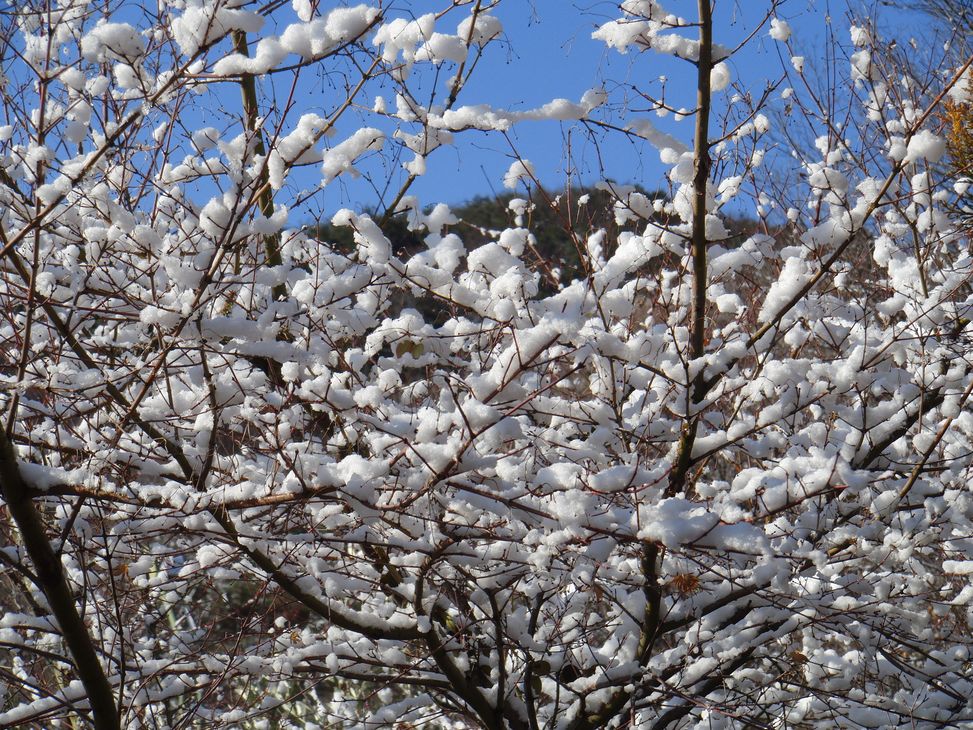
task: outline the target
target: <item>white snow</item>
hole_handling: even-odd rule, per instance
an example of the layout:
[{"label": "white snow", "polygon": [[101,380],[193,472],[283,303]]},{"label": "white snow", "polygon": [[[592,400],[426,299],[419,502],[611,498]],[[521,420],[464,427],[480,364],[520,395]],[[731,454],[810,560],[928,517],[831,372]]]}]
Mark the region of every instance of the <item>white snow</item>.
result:
[{"label": "white snow", "polygon": [[924,160],[933,163],[938,162],[946,152],[946,141],[928,129],[922,129],[909,139],[905,159],[906,163]]},{"label": "white snow", "polygon": [[135,61],[142,57],[145,52],[145,41],[135,28],[126,23],[100,22],[81,39],[81,54],[86,60],[102,62],[108,60],[120,60]]},{"label": "white snow", "polygon": [[772,18],[769,34],[773,39],[783,43],[784,42],[788,41],[791,35],[791,27],[787,22],[776,18]]},{"label": "white snow", "polygon": [[459,23],[455,33],[466,42],[467,38],[472,44],[483,46],[503,33],[503,26],[500,20],[494,16],[481,11],[477,16],[471,14]]},{"label": "white snow", "polygon": [[729,85],[732,77],[728,66],[725,62],[721,62],[714,65],[710,74],[711,91],[722,91]]},{"label": "white snow", "polygon": [[456,63],[461,63],[466,60],[468,50],[464,39],[459,36],[435,33],[417,50],[415,57],[416,61],[428,61],[438,64],[448,60]]},{"label": "white snow", "polygon": [[506,188],[511,190],[515,189],[522,180],[528,186],[532,183],[535,178],[535,170],[533,164],[528,160],[521,160],[517,159],[511,164],[504,176],[503,183]]},{"label": "white snow", "polygon": [[358,130],[350,137],[324,152],[322,160],[322,169],[324,184],[329,183],[342,173],[348,173],[354,176],[358,175],[355,165],[356,160],[362,155],[369,151],[377,151],[382,149],[385,139],[384,133],[377,129],[367,127]]}]

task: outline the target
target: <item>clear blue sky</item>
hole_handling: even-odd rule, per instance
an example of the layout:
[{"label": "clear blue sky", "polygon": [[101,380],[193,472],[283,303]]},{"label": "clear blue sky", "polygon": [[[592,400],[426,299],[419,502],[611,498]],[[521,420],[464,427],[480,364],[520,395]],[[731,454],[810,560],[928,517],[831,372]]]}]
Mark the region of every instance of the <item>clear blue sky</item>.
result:
[{"label": "clear blue sky", "polygon": [[[611,0],[503,0],[493,12],[505,24],[503,39],[490,44],[458,104],[488,104],[503,110],[528,110],[558,97],[578,101],[587,89],[604,86],[614,102],[631,101],[633,87],[658,95],[666,76],[666,100],[671,106],[690,108],[695,104],[695,69],[690,64],[652,52],[620,54],[590,36],[602,24],[619,16],[618,3]],[[504,191],[502,180],[516,152],[532,161],[544,186],[553,191],[563,189],[570,174],[573,183],[591,184],[606,177],[621,183],[637,183],[648,189],[664,187],[666,167],[660,162],[657,149],[647,143],[634,143],[620,134],[600,135],[594,141],[579,123],[523,122],[508,135],[472,131],[456,134],[456,144],[438,149],[427,158],[427,173],[410,190],[424,206],[439,202],[459,204],[475,196]],[[837,0],[782,0],[777,15],[792,24],[795,52],[806,57],[809,76],[826,48],[827,18],[832,16],[838,42],[848,45],[847,12],[868,12],[874,3]],[[310,208],[295,215],[328,217],[341,207],[373,209],[389,202],[406,175],[399,165],[376,156],[365,162],[375,181],[392,181],[379,195],[368,181],[344,175],[313,196]],[[730,60],[734,83],[757,94],[787,66],[787,49],[769,37],[765,26],[749,44]],[[770,0],[716,0],[715,41],[731,48],[742,42],[763,18]],[[239,91],[234,83],[216,84],[182,115],[186,127],[223,126],[240,115]],[[334,90],[324,78],[325,69],[305,72],[295,111],[330,114],[342,98],[340,78]],[[888,36],[905,43],[910,35],[929,36],[933,24],[922,15],[881,8]],[[649,118],[656,126],[689,144],[692,136],[692,118],[679,122],[650,113],[615,115],[611,120],[622,125],[639,115]],[[393,0],[384,4],[392,17],[443,10],[444,0]],[[331,144],[351,135],[362,124],[393,129],[371,114],[343,119]],[[317,166],[294,173],[292,193],[302,186],[312,190],[321,179]],[[668,11],[689,19],[696,18],[696,0],[663,0]],[[452,10],[437,29],[448,34],[470,9],[469,5]],[[272,103],[272,83],[286,93],[287,78],[260,81],[261,102]],[[360,101],[369,107],[375,94],[381,94],[394,107],[392,88],[367,87]],[[124,3],[112,16],[139,24],[132,6]],[[446,79],[456,68],[447,63],[440,74],[438,100],[445,98]],[[286,5],[277,20],[284,26],[295,19]],[[279,203],[289,204],[288,194],[282,190]],[[265,33],[280,33],[283,27],[267,27]]]},{"label": "clear blue sky", "polygon": [[[603,85],[620,101],[626,86],[637,86],[656,93],[661,89],[659,77],[666,76],[667,101],[678,108],[694,106],[694,67],[652,52],[622,55],[590,37],[598,25],[619,16],[616,3],[596,0],[507,0],[495,12],[506,28],[503,42],[492,44],[459,101],[463,104],[487,103],[499,108],[521,110],[533,108],[560,96],[577,102],[587,89]],[[576,123],[526,122],[516,127],[508,139],[497,133],[463,132],[454,146],[439,149],[428,157],[428,172],[411,188],[424,205],[439,202],[458,203],[473,197],[503,190],[502,180],[515,150],[533,162],[541,179],[550,190],[563,189],[569,170],[575,179],[589,184],[607,176],[619,182],[638,183],[650,189],[664,186],[664,171],[656,149],[647,143],[633,144],[619,135],[602,136],[596,144]],[[806,57],[809,70],[816,63],[825,45],[828,17],[832,17],[839,42],[849,43],[846,20],[849,5],[839,0],[785,0],[777,15],[791,23],[795,48]],[[782,72],[780,54],[787,50],[768,36],[766,27],[730,62],[734,80],[757,94]],[[768,3],[757,0],[717,0],[715,41],[732,48],[742,41],[763,18]],[[374,207],[375,192],[363,182],[343,181],[325,191],[325,209],[343,206]],[[927,33],[927,19],[912,13],[908,18],[884,8],[889,20],[897,24],[896,32]],[[690,118],[680,123],[648,114],[655,125],[689,143],[693,132]],[[666,10],[690,19],[696,18],[696,0],[668,0]],[[392,7],[410,9],[416,16],[442,6],[442,2],[398,0]],[[854,12],[865,12],[867,3],[849,3]]]}]

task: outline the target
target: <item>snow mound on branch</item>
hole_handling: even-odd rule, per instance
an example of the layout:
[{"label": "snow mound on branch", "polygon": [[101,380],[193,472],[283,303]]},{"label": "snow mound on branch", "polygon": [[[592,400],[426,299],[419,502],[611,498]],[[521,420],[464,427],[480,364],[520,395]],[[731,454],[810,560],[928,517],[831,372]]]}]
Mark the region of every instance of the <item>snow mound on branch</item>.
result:
[{"label": "snow mound on branch", "polygon": [[771,26],[768,34],[775,40],[782,42],[786,42],[790,37],[792,31],[790,25],[785,21],[775,18],[771,19]]},{"label": "snow mound on branch", "polygon": [[[688,24],[685,20],[669,13],[655,0],[627,0],[620,5],[624,14],[622,18],[605,23],[592,33],[592,38],[601,41],[622,53],[626,53],[630,46],[636,46],[639,50],[650,49],[658,53],[675,56],[690,61],[697,61],[699,57],[699,41],[671,32]],[[718,61],[730,56],[729,49],[717,44],[712,44],[713,58]]]},{"label": "snow mound on branch", "polygon": [[137,30],[127,23],[115,23],[103,22],[86,34],[81,41],[81,54],[86,60],[96,62],[103,62],[107,60],[135,60],[143,56],[145,52],[145,42]]},{"label": "snow mound on branch", "polygon": [[938,162],[946,152],[946,145],[943,139],[927,129],[923,129],[915,134],[909,141],[905,161],[912,162],[923,159],[933,163]]},{"label": "snow mound on branch", "polygon": [[948,94],[953,101],[960,104],[965,104],[973,102],[973,66],[966,69],[960,77],[955,85],[949,89]]},{"label": "snow mound on branch", "polygon": [[637,536],[640,540],[659,542],[668,547],[675,547],[696,541],[714,528],[719,522],[718,516],[709,511],[705,507],[682,498],[670,498],[662,501],[653,508],[652,512],[643,517],[642,526]]},{"label": "snow mound on branch", "polygon": [[381,54],[383,61],[391,64],[401,55],[407,63],[412,63],[415,59],[417,46],[421,43],[432,37],[435,18],[434,13],[428,13],[414,20],[410,21],[401,18],[397,18],[381,26],[373,38],[373,45],[382,49]]},{"label": "snow mound on branch", "polygon": [[[503,31],[503,24],[495,17],[484,12],[476,16],[470,15],[457,25],[457,35],[465,41],[469,39],[470,43],[482,46],[500,35]],[[475,29],[473,25],[475,16]]]},{"label": "snow mound on branch", "polygon": [[579,104],[563,98],[555,99],[537,108],[521,112],[498,110],[485,104],[466,106],[443,112],[441,116],[430,114],[428,120],[430,128],[456,131],[467,129],[476,129],[486,131],[507,131],[517,122],[550,120],[557,121],[571,121],[584,119],[593,109],[604,104],[608,97],[603,89],[590,89],[582,97]]},{"label": "snow mound on branch", "polygon": [[535,169],[532,163],[528,160],[517,160],[510,165],[504,177],[503,183],[506,188],[514,190],[522,179],[527,185],[535,178]]},{"label": "snow mound on branch", "polygon": [[711,91],[722,91],[729,85],[732,77],[728,64],[722,62],[717,64],[711,69],[710,77]]},{"label": "snow mound on branch", "polygon": [[221,38],[235,30],[251,33],[259,32],[264,24],[264,17],[256,12],[224,7],[198,0],[188,0],[183,14],[173,19],[170,27],[174,38],[182,53],[187,56],[194,56],[206,44]]},{"label": "snow mound on branch", "polygon": [[451,61],[455,63],[461,63],[466,60],[467,48],[464,39],[459,36],[439,33],[434,33],[431,38],[420,47],[416,54],[416,60],[423,61],[429,61],[435,64],[439,64],[445,61]]},{"label": "snow mound on branch", "polygon": [[377,151],[382,149],[385,139],[384,133],[377,129],[367,127],[358,130],[350,137],[323,154],[322,169],[325,184],[329,183],[341,174],[347,172],[357,176],[354,166],[355,160],[369,150]]}]

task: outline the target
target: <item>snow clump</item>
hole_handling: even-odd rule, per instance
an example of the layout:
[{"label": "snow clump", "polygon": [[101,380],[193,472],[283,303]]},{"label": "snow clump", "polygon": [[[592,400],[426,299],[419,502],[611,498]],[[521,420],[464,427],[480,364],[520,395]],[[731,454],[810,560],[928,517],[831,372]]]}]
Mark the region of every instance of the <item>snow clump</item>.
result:
[{"label": "snow clump", "polygon": [[775,18],[771,19],[771,26],[768,34],[775,40],[782,42],[786,42],[790,37],[792,31],[790,25],[785,21]]},{"label": "snow clump", "polygon": [[518,183],[522,180],[528,185],[535,176],[535,169],[533,165],[530,161],[526,160],[517,160],[511,164],[503,179],[503,183],[506,188],[512,190],[516,188]]},{"label": "snow clump", "polygon": [[131,61],[141,58],[145,52],[145,42],[137,30],[127,23],[116,23],[102,22],[84,36],[81,41],[81,55],[86,60],[96,62],[103,62],[107,60],[122,60]]}]

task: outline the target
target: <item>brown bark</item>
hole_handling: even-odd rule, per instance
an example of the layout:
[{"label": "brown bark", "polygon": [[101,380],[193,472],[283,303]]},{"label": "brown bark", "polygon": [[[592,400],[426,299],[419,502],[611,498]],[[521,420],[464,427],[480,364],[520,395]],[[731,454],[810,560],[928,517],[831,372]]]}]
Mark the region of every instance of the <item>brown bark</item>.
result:
[{"label": "brown bark", "polygon": [[45,532],[42,520],[30,496],[32,491],[20,472],[13,447],[4,430],[0,428],[0,490],[12,517],[22,537],[24,548],[33,565],[38,587],[43,591],[73,660],[77,676],[86,690],[94,727],[98,730],[120,730],[120,720],[112,687],[99,660],[95,645],[78,611],[74,597],[66,581],[62,565]]}]

